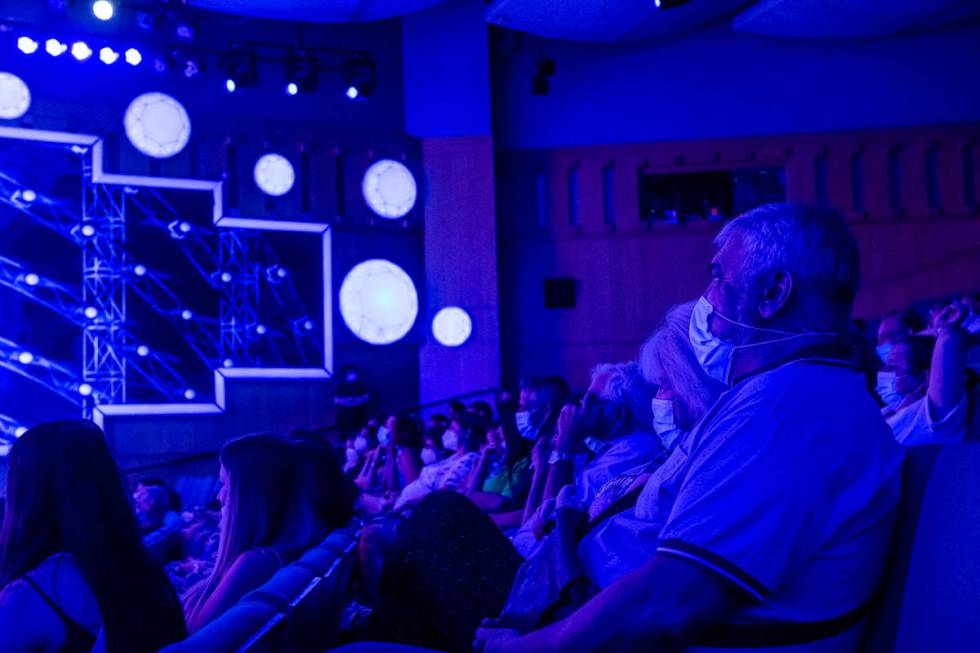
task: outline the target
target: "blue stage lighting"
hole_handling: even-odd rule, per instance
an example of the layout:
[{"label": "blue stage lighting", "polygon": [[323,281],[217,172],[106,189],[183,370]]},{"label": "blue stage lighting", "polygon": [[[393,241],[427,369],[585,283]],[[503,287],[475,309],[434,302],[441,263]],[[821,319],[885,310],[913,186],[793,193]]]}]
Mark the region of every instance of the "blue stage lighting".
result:
[{"label": "blue stage lighting", "polygon": [[228,93],[232,93],[236,91],[237,86],[236,82],[232,79],[228,78],[225,83],[225,87]]},{"label": "blue stage lighting", "polygon": [[39,46],[38,42],[26,36],[20,36],[17,41],[17,46],[20,51],[25,54],[33,54],[38,50]]},{"label": "blue stage lighting", "polygon": [[91,225],[84,225],[81,229],[81,234],[86,237],[92,237],[95,233],[95,228]]},{"label": "blue stage lighting", "polygon": [[265,335],[267,332],[267,327],[263,324],[258,324],[255,329],[257,334],[260,335]]},{"label": "blue stage lighting", "polygon": [[99,57],[102,62],[107,65],[110,65],[114,63],[118,60],[120,56],[118,52],[115,51],[110,47],[107,46],[100,49]]},{"label": "blue stage lighting", "polygon": [[189,401],[194,400],[196,397],[196,392],[192,389],[187,389],[184,393],[184,398]]},{"label": "blue stage lighting", "polygon": [[299,91],[299,88],[297,84],[293,82],[289,82],[286,87],[286,91],[288,95],[293,96],[297,95]]},{"label": "blue stage lighting", "polygon": [[232,359],[228,358],[223,361],[223,367],[228,368],[230,368],[234,366],[234,362]]},{"label": "blue stage lighting", "polygon": [[184,309],[181,313],[181,318],[186,321],[193,319],[193,315],[194,316],[192,311],[188,309]]},{"label": "blue stage lighting", "polygon": [[62,43],[57,39],[53,38],[49,38],[45,43],[45,49],[48,54],[52,56],[57,57],[63,54],[67,51],[68,47],[67,45]]},{"label": "blue stage lighting", "polygon": [[139,277],[144,276],[147,272],[147,268],[141,264],[137,264],[133,269],[134,274]]},{"label": "blue stage lighting", "polygon": [[21,199],[28,203],[33,203],[37,198],[36,192],[30,189],[26,189],[21,192]]},{"label": "blue stage lighting", "polygon": [[19,353],[18,357],[18,361],[23,365],[28,365],[34,362],[34,357],[32,353],[25,351]]},{"label": "blue stage lighting", "polygon": [[407,334],[416,320],[418,309],[418,295],[412,279],[399,267],[390,261],[379,259],[371,259],[356,265],[347,275],[340,288],[340,310],[345,323],[356,336],[368,343],[381,345],[396,342]]},{"label": "blue stage lighting", "polygon": [[39,285],[40,279],[38,275],[34,273],[28,273],[24,278],[25,283],[29,286],[33,287]]},{"label": "blue stage lighting", "polygon": [[86,318],[91,320],[94,319],[98,316],[98,311],[96,307],[92,306],[89,306],[84,309],[84,314]]},{"label": "blue stage lighting", "polygon": [[28,428],[22,426],[17,428],[14,432],[14,436],[17,438],[23,437],[22,436],[27,432]]},{"label": "blue stage lighting", "polygon": [[114,5],[108,0],[96,0],[92,6],[93,13],[99,20],[106,21],[110,20],[114,14]]},{"label": "blue stage lighting", "polygon": [[314,322],[311,320],[306,320],[303,325],[304,329],[308,331],[312,331],[314,328]]},{"label": "blue stage lighting", "polygon": [[124,52],[124,57],[127,63],[133,66],[139,65],[142,61],[142,56],[140,52],[135,48],[129,48]]},{"label": "blue stage lighting", "polygon": [[432,322],[432,331],[434,336],[439,343],[448,347],[457,347],[465,343],[469,338],[472,332],[472,322],[470,316],[464,309],[457,307],[447,307],[438,312]]},{"label": "blue stage lighting", "polygon": [[72,46],[71,53],[74,58],[79,61],[84,61],[88,59],[92,56],[93,52],[89,46],[84,41],[77,41]]},{"label": "blue stage lighting", "polygon": [[228,272],[223,272],[220,276],[221,281],[225,283],[230,283],[233,279],[232,275]]},{"label": "blue stage lighting", "polygon": [[346,96],[351,100],[355,100],[359,97],[360,93],[357,87],[352,85],[347,88],[346,92]]},{"label": "blue stage lighting", "polygon": [[141,357],[145,357],[149,355],[149,348],[145,345],[141,345],[137,347],[137,354]]},{"label": "blue stage lighting", "polygon": [[92,394],[93,390],[92,386],[87,383],[83,383],[78,386],[78,392],[81,396],[86,397],[90,396]]}]

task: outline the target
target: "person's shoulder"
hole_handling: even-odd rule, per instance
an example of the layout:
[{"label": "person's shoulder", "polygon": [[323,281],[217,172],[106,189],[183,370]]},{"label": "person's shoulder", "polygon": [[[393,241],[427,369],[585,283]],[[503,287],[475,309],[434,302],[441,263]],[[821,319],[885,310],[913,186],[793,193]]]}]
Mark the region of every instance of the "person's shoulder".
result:
[{"label": "person's shoulder", "polygon": [[240,572],[256,571],[272,569],[277,569],[282,566],[283,559],[281,554],[273,548],[269,547],[261,547],[246,551],[239,555],[233,564],[231,569]]}]

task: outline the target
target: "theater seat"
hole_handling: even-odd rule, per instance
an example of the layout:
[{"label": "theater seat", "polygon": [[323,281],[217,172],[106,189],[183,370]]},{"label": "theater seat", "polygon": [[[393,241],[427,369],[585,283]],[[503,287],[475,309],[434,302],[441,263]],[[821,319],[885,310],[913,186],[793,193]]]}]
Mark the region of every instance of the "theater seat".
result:
[{"label": "theater seat", "polygon": [[246,601],[263,601],[271,604],[281,611],[287,610],[290,606],[307,588],[317,576],[313,571],[303,566],[292,564],[280,570],[268,581],[259,588],[248,594],[241,600]]},{"label": "theater seat", "polygon": [[267,603],[251,601],[242,601],[230,609],[223,615],[182,642],[171,645],[160,651],[160,653],[234,653],[246,645],[255,635],[263,630],[280,612],[274,607]]},{"label": "theater seat", "polygon": [[942,651],[946,653],[975,653],[980,648],[980,511],[980,442],[946,446],[936,460],[923,502],[907,577],[894,653],[920,653],[926,651]]}]

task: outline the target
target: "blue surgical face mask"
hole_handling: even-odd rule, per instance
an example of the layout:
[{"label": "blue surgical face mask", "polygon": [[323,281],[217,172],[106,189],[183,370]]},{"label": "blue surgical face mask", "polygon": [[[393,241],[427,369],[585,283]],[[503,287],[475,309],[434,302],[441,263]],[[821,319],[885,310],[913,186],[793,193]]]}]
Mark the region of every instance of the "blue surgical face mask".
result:
[{"label": "blue surgical face mask", "polygon": [[362,453],[366,451],[369,447],[369,443],[367,439],[363,436],[360,435],[355,438],[354,443],[354,450],[358,453]]},{"label": "blue surgical face mask", "polygon": [[885,343],[877,345],[876,350],[878,356],[881,362],[887,364],[888,357],[893,347],[893,343]]},{"label": "blue surgical face mask", "polygon": [[897,374],[892,371],[880,370],[877,375],[876,392],[884,404],[888,407],[892,409],[896,407],[905,399],[905,395],[903,395],[897,391]]},{"label": "blue surgical face mask", "polygon": [[651,407],[653,415],[653,427],[655,431],[660,438],[664,447],[669,450],[681,439],[685,432],[677,426],[675,419],[675,407],[677,400],[672,400],[653,398],[651,401]]},{"label": "blue surgical face mask", "polygon": [[385,426],[381,425],[379,428],[377,434],[377,438],[380,445],[385,446],[390,444],[392,435],[390,430]]},{"label": "blue surgical face mask", "polygon": [[457,451],[459,444],[459,437],[457,432],[451,429],[447,429],[443,434],[442,439],[443,448],[449,451],[453,452]]},{"label": "blue surgical face mask", "polygon": [[[706,374],[725,385],[729,385],[732,365],[735,353],[739,350],[808,337],[834,336],[839,334],[831,333],[812,332],[797,333],[752,326],[737,321],[720,314],[703,295],[693,307],[689,329],[689,336],[694,353]],[[764,341],[740,345],[734,345],[717,337],[709,330],[708,319],[712,313],[717,317],[735,326],[758,333],[771,334],[779,337]]]},{"label": "blue surgical face mask", "polygon": [[424,447],[421,452],[421,459],[424,465],[429,465],[434,463],[438,461],[438,454],[433,448],[429,447]]},{"label": "blue surgical face mask", "polygon": [[527,440],[534,441],[538,435],[538,429],[533,425],[530,411],[524,410],[515,413],[515,421],[517,430],[520,435]]}]

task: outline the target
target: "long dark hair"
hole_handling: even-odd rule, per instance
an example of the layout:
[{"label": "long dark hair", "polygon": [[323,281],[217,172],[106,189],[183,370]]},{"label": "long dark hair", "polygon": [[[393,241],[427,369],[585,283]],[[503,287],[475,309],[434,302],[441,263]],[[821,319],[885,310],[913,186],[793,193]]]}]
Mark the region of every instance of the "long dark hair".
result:
[{"label": "long dark hair", "polygon": [[179,601],[163,569],[151,557],[143,545],[127,491],[100,427],[82,419],[45,423],[28,430],[10,449],[7,485],[7,508],[0,534],[0,586],[4,586],[30,572],[55,553],[69,553],[98,601],[108,653],[151,653],[186,636],[186,629]]},{"label": "long dark hair", "polygon": [[308,441],[295,442],[304,471],[304,477],[314,516],[321,532],[317,533],[317,537],[325,536],[327,532],[347,526],[354,514],[354,504],[358,494],[358,488],[344,473],[336,457],[327,445]]}]

